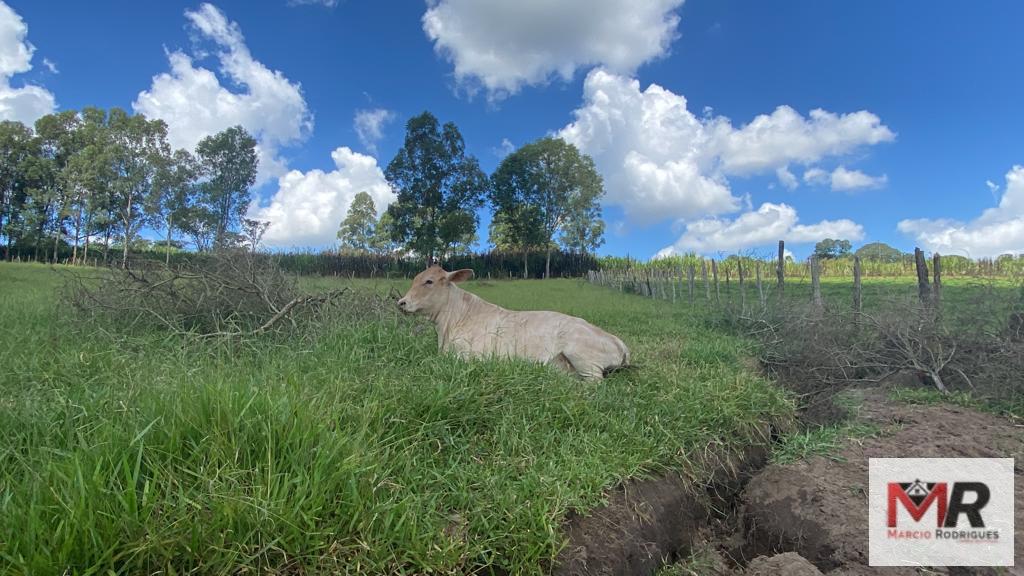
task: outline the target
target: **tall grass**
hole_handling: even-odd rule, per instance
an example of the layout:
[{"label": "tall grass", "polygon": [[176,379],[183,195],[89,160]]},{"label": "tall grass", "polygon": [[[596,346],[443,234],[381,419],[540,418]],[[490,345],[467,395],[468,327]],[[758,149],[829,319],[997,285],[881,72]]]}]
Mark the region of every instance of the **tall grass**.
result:
[{"label": "tall grass", "polygon": [[[0,387],[0,574],[270,573],[462,573],[489,566],[517,574],[543,573],[564,543],[559,528],[569,508],[584,512],[601,503],[602,493],[624,479],[677,470],[702,480],[711,474],[698,456],[713,445],[731,451],[764,440],[767,424],[789,419],[791,403],[764,380],[740,368],[743,342],[705,329],[700,317],[678,308],[567,280],[470,283],[470,289],[511,308],[553,308],[580,315],[624,337],[639,367],[597,384],[581,382],[542,366],[512,361],[462,361],[437,353],[434,332],[422,323],[388,313],[329,326],[314,340],[261,339],[244,344],[200,345],[153,332],[124,337],[91,332],[53,298],[58,275],[43,266],[0,264]],[[391,284],[355,283],[360,289],[381,289]],[[314,287],[336,286],[336,280],[318,279]]]}]

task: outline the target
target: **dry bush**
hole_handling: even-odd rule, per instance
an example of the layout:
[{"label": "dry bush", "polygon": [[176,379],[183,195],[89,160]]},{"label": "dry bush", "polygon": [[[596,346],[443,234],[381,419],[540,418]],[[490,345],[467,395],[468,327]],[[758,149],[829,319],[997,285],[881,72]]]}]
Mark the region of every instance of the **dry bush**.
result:
[{"label": "dry bush", "polygon": [[1021,336],[1022,313],[1016,310],[1009,313],[983,290],[978,290],[970,299],[946,309],[946,318],[933,306],[927,306],[910,297],[892,298],[867,312],[855,313],[848,308],[815,306],[811,303],[774,306],[758,314],[741,317],[739,322],[745,332],[759,340],[761,363],[781,381],[800,394],[814,395],[857,384],[876,383],[897,376],[903,381],[933,387],[942,392],[966,392],[997,401],[1020,402],[1024,389],[1020,375],[1024,372],[1024,340]]},{"label": "dry bush", "polygon": [[210,256],[169,266],[147,260],[134,261],[128,268],[112,268],[90,276],[72,275],[63,292],[64,301],[88,319],[109,321],[123,331],[139,327],[154,327],[178,334],[204,338],[252,336],[296,328],[303,324],[322,319],[348,290],[342,290],[319,294],[302,293],[295,278],[282,271],[272,257],[239,249],[221,251]]}]

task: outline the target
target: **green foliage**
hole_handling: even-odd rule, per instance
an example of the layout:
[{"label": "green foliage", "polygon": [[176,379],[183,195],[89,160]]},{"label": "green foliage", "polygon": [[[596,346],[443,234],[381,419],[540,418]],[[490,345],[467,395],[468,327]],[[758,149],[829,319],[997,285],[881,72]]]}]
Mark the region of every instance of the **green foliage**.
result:
[{"label": "green foliage", "polygon": [[814,250],[814,255],[823,260],[841,258],[850,254],[852,246],[848,240],[841,240],[826,238],[816,243]]},{"label": "green foliage", "polygon": [[894,263],[898,262],[903,258],[903,254],[899,250],[881,242],[874,242],[862,246],[853,253],[862,259],[862,261],[867,261],[887,263]]},{"label": "green foliage", "polygon": [[488,184],[487,178],[475,157],[466,154],[462,136],[454,123],[448,122],[442,128],[435,117],[427,111],[407,121],[404,144],[385,170],[386,178],[397,194],[397,200],[387,208],[393,222],[391,226],[393,240],[404,243],[407,249],[413,251],[431,261],[439,254],[452,251],[474,236],[477,222],[475,210],[481,207]]},{"label": "green foliage", "polygon": [[506,247],[524,251],[537,250],[550,251],[558,240],[565,249],[582,252],[592,251],[603,243],[604,224],[601,220],[600,199],[604,193],[602,180],[589,156],[580,153],[577,148],[561,139],[547,137],[526,145],[505,157],[491,178],[491,203],[495,206],[496,240]]},{"label": "green foliage", "polygon": [[212,229],[214,247],[230,244],[230,232],[237,227],[250,202],[250,188],[255,182],[258,165],[256,150],[256,141],[242,126],[234,126],[214,135],[203,138],[197,145],[196,153],[204,179],[201,186],[203,197],[198,204],[202,208],[194,210],[194,218],[208,218]]},{"label": "green foliage", "polygon": [[377,212],[372,197],[366,191],[361,191],[353,199],[346,215],[340,226],[337,236],[341,241],[342,247],[348,248],[359,251],[369,251],[376,235]]},{"label": "green foliage", "polygon": [[[469,283],[470,290],[510,308],[549,308],[579,315],[625,338],[641,368],[615,375],[599,385],[588,385],[543,366],[505,360],[465,361],[437,353],[434,332],[388,308],[327,323],[314,341],[268,337],[240,345],[189,345],[158,330],[127,337],[98,336],[52,305],[55,274],[41,266],[0,264],[0,324],[19,328],[0,333],[0,499],[0,573],[148,573],[457,574],[493,570],[513,574],[542,574],[563,545],[562,524],[569,509],[586,514],[621,480],[679,469],[700,484],[714,473],[701,457],[710,444],[733,452],[767,440],[764,430],[788,423],[793,407],[769,382],[738,367],[744,342],[709,330],[701,319],[678,308],[566,280],[543,283],[517,282]],[[405,290],[408,281],[350,284],[355,290]],[[342,286],[336,278],[308,282],[317,291]]]}]

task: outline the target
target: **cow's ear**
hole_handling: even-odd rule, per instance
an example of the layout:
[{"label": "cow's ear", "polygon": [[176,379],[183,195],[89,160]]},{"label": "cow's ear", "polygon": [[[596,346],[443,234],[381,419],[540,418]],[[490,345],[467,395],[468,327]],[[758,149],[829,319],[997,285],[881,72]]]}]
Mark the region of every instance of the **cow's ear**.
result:
[{"label": "cow's ear", "polygon": [[474,273],[472,269],[461,269],[448,273],[447,276],[448,280],[453,283],[458,283],[472,279],[474,277]]}]

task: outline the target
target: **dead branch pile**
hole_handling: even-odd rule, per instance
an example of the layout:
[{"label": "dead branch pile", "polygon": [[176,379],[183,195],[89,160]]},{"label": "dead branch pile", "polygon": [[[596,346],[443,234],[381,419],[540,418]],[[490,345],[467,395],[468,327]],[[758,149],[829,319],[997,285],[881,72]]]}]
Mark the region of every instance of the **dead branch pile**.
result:
[{"label": "dead branch pile", "polygon": [[124,328],[154,326],[178,334],[206,338],[253,336],[297,327],[302,322],[323,313],[323,308],[339,298],[346,290],[316,294],[304,293],[299,289],[296,279],[281,270],[273,259],[242,250],[225,250],[196,262],[185,262],[169,266],[146,260],[135,261],[127,268],[112,268],[91,276],[73,275],[65,288],[64,299],[85,316],[112,320]]},{"label": "dead branch pile", "polygon": [[943,317],[942,313],[913,299],[893,299],[873,311],[856,313],[848,309],[823,308],[811,303],[774,308],[740,320],[743,331],[759,340],[761,363],[779,379],[799,393],[813,395],[829,388],[876,382],[898,377],[900,382],[932,387],[943,392],[963,391],[997,400],[1019,401],[1024,390],[1024,340],[1021,335],[1021,312],[995,311],[980,297],[975,301],[961,303],[955,311],[955,317]]}]

